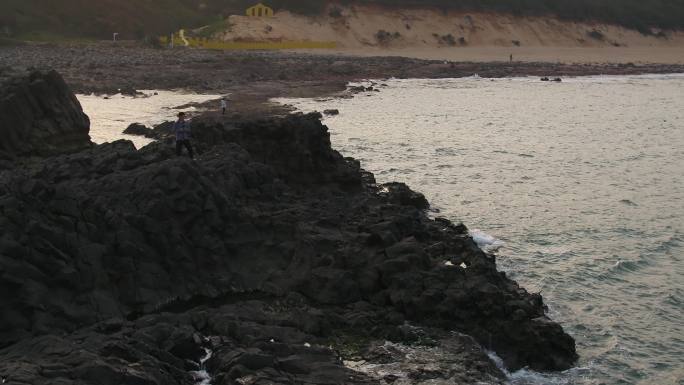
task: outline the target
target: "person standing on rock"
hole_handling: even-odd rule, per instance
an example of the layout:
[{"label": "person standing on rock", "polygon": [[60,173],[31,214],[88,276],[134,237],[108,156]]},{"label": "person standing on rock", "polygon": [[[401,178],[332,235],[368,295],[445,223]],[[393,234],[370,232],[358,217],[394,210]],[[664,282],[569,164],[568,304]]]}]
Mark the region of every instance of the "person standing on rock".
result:
[{"label": "person standing on rock", "polygon": [[222,98],[221,101],[222,115],[225,115],[227,107],[227,102],[225,98]]},{"label": "person standing on rock", "polygon": [[185,120],[185,112],[178,112],[178,120],[174,124],[173,128],[175,133],[176,141],[176,152],[177,156],[181,156],[182,151],[182,147],[185,146],[188,151],[190,158],[194,160],[193,150],[190,141],[190,128],[189,124]]}]

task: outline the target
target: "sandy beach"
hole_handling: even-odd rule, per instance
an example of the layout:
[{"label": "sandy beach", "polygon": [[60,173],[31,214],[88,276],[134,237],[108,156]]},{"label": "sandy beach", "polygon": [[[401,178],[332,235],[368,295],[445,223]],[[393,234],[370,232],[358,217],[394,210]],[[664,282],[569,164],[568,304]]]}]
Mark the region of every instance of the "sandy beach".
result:
[{"label": "sandy beach", "polygon": [[[653,47],[649,46],[627,47],[541,47],[517,47],[477,46],[479,47],[437,48],[385,48],[341,49],[325,51],[328,53],[345,56],[351,55],[364,57],[381,56],[404,57],[428,60],[441,60],[453,62],[509,62],[511,54],[514,62],[555,63],[572,64],[623,64],[632,63],[637,65],[644,64],[684,64],[684,48],[676,47]],[[312,50],[303,50],[299,52],[315,53]]]}]

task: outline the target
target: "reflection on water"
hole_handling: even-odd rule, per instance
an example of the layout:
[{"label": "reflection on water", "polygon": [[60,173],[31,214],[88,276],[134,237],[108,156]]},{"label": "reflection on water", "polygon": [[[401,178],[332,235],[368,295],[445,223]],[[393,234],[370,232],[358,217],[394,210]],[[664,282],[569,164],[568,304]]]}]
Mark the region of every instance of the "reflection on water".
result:
[{"label": "reflection on water", "polygon": [[91,123],[90,135],[92,141],[99,144],[120,139],[130,139],[138,149],[152,140],[139,136],[123,135],[122,132],[132,123],[140,123],[150,127],[171,120],[175,120],[177,113],[181,111],[194,111],[195,107],[186,105],[197,103],[201,103],[222,97],[220,95],[190,94],[168,91],[148,91],[143,91],[144,97],[124,96],[120,94],[109,96],[105,99],[103,96],[89,95],[77,95],[85,113],[90,117]]},{"label": "reflection on water", "polygon": [[513,374],[514,383],[619,384],[681,384],[684,380],[684,311],[684,75],[663,76],[565,78],[562,83],[548,83],[529,78],[500,79],[390,80],[380,93],[359,94],[355,98],[318,101],[302,99],[279,100],[305,111],[338,108],[341,115],[325,117],[334,147],[345,155],[355,157],[382,182],[403,181],[424,193],[440,214],[483,231],[475,235],[485,243],[499,241],[500,267],[532,291],[540,291],[550,306],[550,313],[577,339],[581,369],[551,376],[528,373]]}]

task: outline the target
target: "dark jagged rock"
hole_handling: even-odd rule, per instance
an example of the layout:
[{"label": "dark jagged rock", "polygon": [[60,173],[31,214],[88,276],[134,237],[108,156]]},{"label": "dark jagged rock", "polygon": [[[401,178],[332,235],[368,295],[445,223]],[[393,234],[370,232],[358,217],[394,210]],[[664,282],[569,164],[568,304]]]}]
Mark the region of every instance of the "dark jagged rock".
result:
[{"label": "dark jagged rock", "polygon": [[174,122],[170,121],[169,121],[162,123],[155,126],[154,127],[152,131],[152,136],[157,139],[162,139],[169,136],[173,135],[173,128]]},{"label": "dark jagged rock", "polygon": [[139,96],[143,96],[145,95],[141,92],[132,87],[124,87],[124,88],[117,89],[119,93],[126,96],[131,96],[135,97]]},{"label": "dark jagged rock", "polygon": [[56,71],[46,73],[35,72],[23,77],[12,78],[3,83],[0,89],[0,133],[3,139],[0,143],[0,155],[11,156],[38,155],[40,156],[81,150],[91,146],[89,135],[89,119],[83,112],[80,104],[60,75]]},{"label": "dark jagged rock", "polygon": [[429,203],[423,194],[411,190],[408,186],[403,183],[391,182],[393,183],[387,183],[380,186],[380,194],[386,194],[388,200],[395,204],[410,206],[420,209],[429,209]]},{"label": "dark jagged rock", "polygon": [[144,136],[150,138],[155,138],[154,130],[149,128],[142,124],[138,123],[132,123],[121,133],[125,134],[130,135]]},{"label": "dark jagged rock", "polygon": [[348,91],[355,94],[357,93],[361,93],[366,91],[366,87],[361,85],[359,86],[352,86],[348,88]]},{"label": "dark jagged rock", "polygon": [[382,379],[347,369],[339,358],[358,356],[368,344],[385,340],[441,346],[450,353],[450,361],[428,375],[421,367],[407,366],[416,383],[461,372],[458,382],[498,381],[502,375],[481,352],[459,351],[445,334],[434,343],[420,330],[457,330],[470,335],[487,348],[495,350],[512,369],[526,366],[544,371],[569,368],[577,358],[573,339],[545,316],[541,295],[528,293],[497,270],[494,258],[483,253],[467,234],[467,230],[444,219],[430,220],[424,211],[428,201],[402,184],[375,185],[372,176],[331,148],[327,130],[316,113],[223,126],[198,119],[193,124],[199,159],[175,158],[172,147],[161,140],[137,151],[129,141],[118,141],[71,154],[55,156],[0,173],[0,376],[9,384],[36,383],[73,384],[191,384],[205,348],[214,351],[206,366],[217,384],[251,383],[374,384]]}]

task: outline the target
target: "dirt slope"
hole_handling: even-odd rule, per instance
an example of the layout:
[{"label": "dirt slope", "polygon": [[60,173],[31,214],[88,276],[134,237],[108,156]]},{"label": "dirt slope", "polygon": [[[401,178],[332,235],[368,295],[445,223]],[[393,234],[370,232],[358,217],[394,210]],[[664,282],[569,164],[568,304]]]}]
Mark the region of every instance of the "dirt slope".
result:
[{"label": "dirt slope", "polygon": [[310,17],[280,11],[272,18],[252,18],[236,15],[228,17],[228,30],[217,33],[217,37],[226,40],[242,40],[265,41],[298,40],[337,41],[340,48],[353,49],[373,47],[395,49],[445,47],[590,47],[682,47],[684,43],[684,32],[662,32],[655,29],[653,35],[646,36],[637,31],[622,27],[588,22],[580,23],[542,17],[519,17],[505,14],[450,12],[425,9],[404,10],[383,8],[376,6],[359,6],[337,7],[338,13],[329,9],[324,16]]}]

